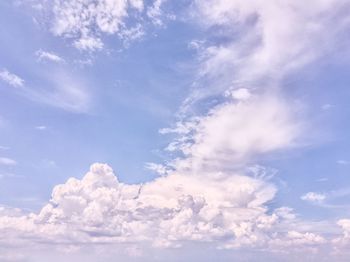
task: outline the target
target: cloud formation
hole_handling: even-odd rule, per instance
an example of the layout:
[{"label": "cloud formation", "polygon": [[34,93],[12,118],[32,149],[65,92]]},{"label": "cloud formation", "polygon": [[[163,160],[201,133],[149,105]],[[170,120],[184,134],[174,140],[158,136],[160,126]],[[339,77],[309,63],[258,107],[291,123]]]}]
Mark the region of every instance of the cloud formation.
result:
[{"label": "cloud formation", "polygon": [[47,245],[53,245],[64,250],[70,246],[80,249],[87,245],[100,246],[123,244],[130,246],[139,246],[150,245],[157,248],[179,247],[188,242],[210,243],[219,248],[229,249],[246,248],[260,249],[276,252],[293,252],[300,250],[315,249],[334,244],[334,248],[341,248],[348,242],[348,220],[339,220],[338,225],[344,229],[344,234],[331,239],[316,232],[305,231],[291,209],[286,207],[271,209],[267,204],[275,198],[276,187],[267,181],[237,174],[215,173],[211,174],[185,175],[176,172],[143,184],[125,184],[120,182],[108,165],[97,163],[91,166],[89,172],[81,179],[71,178],[64,184],[58,185],[53,189],[50,201],[37,213],[23,214],[19,209],[0,208],[0,244],[7,246],[7,251],[34,245],[38,248]]},{"label": "cloud formation", "polygon": [[267,214],[266,203],[274,197],[276,190],[273,185],[249,177],[237,175],[214,174],[210,176],[187,176],[175,173],[166,177],[162,177],[148,183],[131,185],[120,183],[110,167],[104,164],[94,164],[82,180],[71,178],[64,184],[56,186],[53,191],[51,201],[37,214],[14,217],[3,215],[0,219],[0,227],[3,232],[12,232],[14,238],[20,238],[22,234],[38,240],[58,242],[69,242],[73,244],[77,242],[130,242],[151,241],[154,246],[176,246],[181,245],[181,241],[193,240],[198,241],[212,241],[221,239],[237,246],[248,244],[254,244],[265,239],[260,239],[262,232],[268,229],[278,220],[278,216]]},{"label": "cloud formation", "polygon": [[81,243],[136,243],[149,242],[156,247],[172,247],[180,246],[186,241],[215,242],[216,246],[223,248],[252,247],[266,247],[281,242],[288,246],[290,241],[295,245],[324,243],[324,239],[312,233],[288,232],[287,239],[283,237],[285,233],[276,231],[278,224],[287,218],[286,213],[279,209],[274,212],[268,212],[267,203],[275,197],[276,189],[273,185],[267,182],[246,176],[222,173],[190,176],[176,173],[142,184],[129,185],[120,183],[110,167],[105,164],[94,164],[86,175],[80,180],[71,177],[65,184],[56,186],[53,190],[50,202],[42,208],[38,214],[20,215],[7,212],[1,214],[0,219],[1,242],[10,240],[16,245],[28,239],[40,243],[72,244]]},{"label": "cloud formation", "polygon": [[[198,84],[187,103],[200,100],[212,95],[219,95],[228,90],[232,89],[247,88],[255,90],[281,88],[280,83],[288,75],[297,71],[336,50],[340,42],[346,42],[344,33],[349,26],[347,20],[349,16],[340,10],[348,9],[350,4],[346,1],[327,0],[323,1],[312,1],[307,5],[299,1],[268,1],[270,2],[235,0],[217,0],[201,1],[194,1],[193,15],[195,22],[203,27],[208,37],[195,41],[199,59],[199,75],[203,81]],[[220,42],[216,39],[225,39]]]},{"label": "cloud formation", "polygon": [[326,195],[318,193],[313,192],[309,192],[305,194],[306,195],[301,196],[301,199],[306,201],[313,202],[321,202],[326,199]]},{"label": "cloud formation", "polygon": [[65,60],[56,54],[55,53],[41,50],[39,50],[35,53],[39,61],[50,61],[58,63],[61,63],[65,61]]},{"label": "cloud formation", "polygon": [[[50,201],[38,213],[24,214],[5,210],[0,213],[0,243],[14,248],[28,243],[81,246],[87,244],[148,243],[154,247],[178,247],[187,241],[212,243],[215,247],[228,249],[243,248],[287,252],[293,249],[309,248],[314,249],[328,245],[339,248],[349,242],[349,223],[347,219],[339,220],[338,225],[343,231],[334,238],[310,226],[299,227],[308,223],[300,220],[290,207],[272,208],[271,202],[275,199],[277,188],[263,176],[252,177],[245,174],[244,169],[261,157],[279,152],[284,152],[297,146],[304,127],[298,106],[284,97],[279,84],[282,78],[319,58],[330,48],[325,40],[342,32],[345,25],[332,19],[341,3],[330,0],[322,1],[312,1],[310,5],[293,1],[279,2],[211,0],[207,1],[195,1],[195,9],[202,25],[209,31],[213,30],[223,33],[226,42],[218,44],[211,38],[195,44],[199,54],[199,80],[208,84],[195,90],[187,101],[211,99],[215,102],[197,114],[185,114],[173,128],[163,129],[161,133],[175,132],[178,136],[166,149],[172,152],[176,151],[181,154],[167,165],[149,163],[147,167],[165,176],[142,184],[129,185],[121,183],[107,164],[94,164],[82,179],[70,178],[66,183],[54,187]],[[55,35],[73,39],[75,47],[82,50],[94,51],[103,48],[102,34],[115,34],[132,39],[133,35],[142,36],[142,26],[126,27],[129,11],[139,13],[145,8],[142,1],[101,0],[97,1],[75,1],[56,0],[53,5],[54,20],[52,30]],[[89,97],[79,83],[55,88],[54,94],[42,95],[35,93],[33,98],[74,111],[84,111],[89,101]],[[147,14],[156,23],[162,1],[157,0]],[[325,199],[325,195],[309,192],[301,199],[319,203]],[[329,24],[335,29],[330,33]],[[54,83],[61,83],[60,78]]]},{"label": "cloud formation", "polygon": [[280,97],[269,95],[253,96],[246,92],[238,90],[233,93],[232,97],[225,102],[211,109],[207,115],[198,117],[188,122],[177,124],[182,129],[176,128],[173,130],[163,130],[163,132],[175,132],[180,136],[168,146],[168,150],[174,151],[177,150],[183,152],[184,158],[179,158],[173,164],[177,170],[185,171],[189,169],[195,173],[205,172],[203,170],[224,170],[231,167],[243,166],[249,163],[254,157],[279,150],[291,148],[297,145],[297,140],[302,128],[302,124],[300,120],[294,120],[296,108],[290,108]]},{"label": "cloud formation", "polygon": [[24,85],[24,80],[18,76],[10,72],[6,69],[4,69],[0,71],[0,79],[10,85],[14,87],[23,87]]},{"label": "cloud formation", "polygon": [[122,0],[91,0],[87,1],[77,0],[72,1],[62,0],[56,0],[51,7],[53,15],[52,32],[57,36],[61,36],[73,39],[73,45],[80,50],[93,51],[102,49],[104,44],[101,38],[101,34],[111,35],[128,29],[125,21],[132,12],[140,13],[144,9],[144,4],[142,0],[130,0],[126,1]]}]

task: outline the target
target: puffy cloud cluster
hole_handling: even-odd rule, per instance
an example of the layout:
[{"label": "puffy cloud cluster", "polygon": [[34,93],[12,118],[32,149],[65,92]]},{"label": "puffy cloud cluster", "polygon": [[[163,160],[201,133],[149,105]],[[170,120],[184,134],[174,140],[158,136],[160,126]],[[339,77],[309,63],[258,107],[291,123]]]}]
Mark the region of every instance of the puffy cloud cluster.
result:
[{"label": "puffy cloud cluster", "polygon": [[[65,184],[57,185],[53,190],[51,199],[38,213],[23,214],[19,209],[0,208],[0,244],[8,252],[14,248],[22,247],[33,250],[42,245],[54,244],[59,252],[70,252],[88,245],[108,245],[123,244],[131,248],[149,244],[157,248],[178,247],[187,242],[213,243],[216,247],[225,249],[250,248],[286,252],[309,248],[313,250],[331,243],[325,237],[315,232],[306,231],[301,228],[297,231],[297,219],[290,208],[283,207],[272,210],[268,208],[268,203],[275,199],[276,187],[266,181],[246,176],[219,173],[208,175],[186,175],[174,173],[143,184],[126,184],[119,182],[109,165],[96,163],[91,166],[89,172],[81,179],[70,178]],[[344,236],[331,241],[337,246],[347,245],[349,237],[349,220],[343,219],[338,223],[344,230]]]},{"label": "puffy cloud cluster", "polygon": [[78,0],[71,1],[63,0],[55,0],[52,7],[53,13],[53,21],[52,30],[55,35],[74,38],[74,46],[82,50],[88,50],[92,51],[100,49],[104,46],[100,36],[101,33],[110,34],[114,34],[123,30],[126,29],[126,20],[128,17],[130,12],[140,12],[143,10],[144,6],[143,0],[130,0],[126,1],[122,0],[90,0],[86,1]]},{"label": "puffy cloud cluster", "polygon": [[340,237],[333,240],[334,243],[339,244],[343,247],[349,247],[350,243],[350,219],[339,219],[337,223],[338,226],[341,227],[343,235]]},{"label": "puffy cloud cluster", "polygon": [[266,204],[274,197],[276,190],[274,186],[266,182],[245,176],[235,175],[216,174],[200,176],[187,176],[175,173],[144,184],[129,185],[120,183],[110,167],[105,164],[94,164],[86,175],[80,180],[71,177],[65,184],[56,186],[53,190],[50,202],[37,214],[31,214],[23,216],[12,216],[5,213],[0,216],[0,229],[2,237],[1,242],[7,241],[10,237],[14,242],[20,241],[23,236],[40,241],[60,243],[99,243],[132,242],[146,241],[161,247],[181,245],[182,241],[217,241],[219,245],[228,244],[236,246],[245,245],[261,245],[267,240],[265,234],[273,225],[278,222],[279,216],[275,214],[268,214]]}]

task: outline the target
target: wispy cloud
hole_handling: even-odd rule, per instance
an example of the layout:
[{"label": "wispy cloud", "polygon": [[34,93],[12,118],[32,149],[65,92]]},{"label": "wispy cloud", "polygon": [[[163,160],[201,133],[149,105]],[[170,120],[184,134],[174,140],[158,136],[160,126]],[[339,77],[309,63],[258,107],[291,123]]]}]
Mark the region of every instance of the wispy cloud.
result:
[{"label": "wispy cloud", "polygon": [[7,69],[4,69],[0,71],[0,79],[10,85],[14,87],[23,87],[24,85],[24,80],[18,76],[14,74],[9,72]]},{"label": "wispy cloud", "polygon": [[41,76],[40,86],[32,86],[25,89],[21,94],[31,100],[68,111],[79,113],[84,113],[89,110],[92,99],[89,84],[85,81],[77,74],[73,75],[64,69],[54,70],[49,74],[45,74]]},{"label": "wispy cloud", "polygon": [[42,51],[44,50],[39,50],[35,53],[39,61],[50,61],[58,63],[62,63],[66,61],[65,60],[56,54],[52,52]]},{"label": "wispy cloud", "polygon": [[0,157],[0,165],[3,165],[12,166],[17,164],[17,162],[13,159],[6,157]]}]

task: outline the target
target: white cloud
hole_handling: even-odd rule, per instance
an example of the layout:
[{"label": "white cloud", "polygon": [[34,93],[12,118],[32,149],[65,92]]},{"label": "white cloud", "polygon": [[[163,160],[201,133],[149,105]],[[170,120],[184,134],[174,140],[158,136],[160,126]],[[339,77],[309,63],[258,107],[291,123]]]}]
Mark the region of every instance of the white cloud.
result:
[{"label": "white cloud", "polygon": [[0,165],[5,165],[12,166],[17,164],[18,163],[14,160],[10,158],[4,157],[0,157]]},{"label": "white cloud", "polygon": [[23,87],[24,85],[24,80],[18,76],[14,74],[9,72],[8,70],[4,69],[0,71],[0,79],[12,86],[15,87]]},{"label": "white cloud", "polygon": [[302,129],[301,120],[295,121],[294,119],[297,108],[290,109],[280,98],[270,95],[266,96],[257,96],[245,101],[238,101],[232,100],[214,107],[207,115],[193,119],[190,123],[178,125],[173,132],[178,132],[180,136],[176,141],[171,144],[171,150],[180,150],[186,157],[175,162],[176,169],[184,171],[190,169],[190,172],[200,173],[206,170],[223,170],[228,167],[234,167],[245,165],[254,157],[279,150],[290,148],[297,145],[297,139]]},{"label": "white cloud", "polygon": [[[256,82],[263,83],[262,79],[273,79],[273,84],[278,84],[280,79],[288,73],[316,59],[326,49],[324,37],[329,37],[326,27],[330,19],[319,19],[319,14],[325,11],[335,12],[330,4],[335,1],[314,1],[309,5],[293,1],[279,2],[210,0],[206,1],[196,1],[202,23],[226,34],[227,42],[201,49],[200,75],[206,80],[209,88],[197,93],[199,97],[208,97],[213,93],[209,86],[214,86],[214,93],[224,94],[228,92],[232,95],[205,112],[178,123],[174,129],[162,129],[161,133],[176,132],[180,137],[168,146],[169,151],[179,150],[184,155],[171,163],[173,170],[168,175],[146,183],[130,185],[119,182],[108,165],[95,164],[81,180],[70,178],[65,184],[54,187],[50,201],[39,213],[20,216],[0,215],[0,243],[11,239],[12,243],[23,243],[27,238],[31,241],[75,245],[81,243],[132,243],[149,242],[158,247],[176,247],[187,241],[213,242],[221,248],[256,247],[260,248],[314,246],[325,244],[327,239],[316,232],[307,231],[297,227],[296,216],[291,208],[283,207],[273,210],[268,208],[276,193],[276,187],[262,178],[254,178],[233,172],[261,155],[291,148],[296,145],[302,128],[300,119],[296,117],[299,109],[289,101],[285,101],[269,83],[256,89]],[[56,35],[73,38],[77,48],[93,51],[103,47],[101,33],[122,35],[123,20],[127,15],[128,4],[139,11],[144,8],[140,1],[59,1],[55,1],[53,30]],[[64,106],[63,100],[68,108],[74,107],[76,97],[81,97],[85,102],[83,88],[72,92],[69,85],[48,100]],[[310,192],[301,199],[321,203],[326,195]],[[163,172],[163,165],[151,164],[151,168]],[[233,25],[240,25],[235,35]],[[156,0],[154,6],[160,5],[162,1]],[[58,97],[68,98],[54,100]]]},{"label": "white cloud", "polygon": [[145,164],[145,168],[155,172],[160,175],[166,175],[169,171],[169,170],[166,166],[161,164],[153,163],[150,162]]},{"label": "white cloud", "polygon": [[308,232],[303,233],[296,231],[289,231],[284,235],[282,239],[275,239],[271,241],[271,245],[275,247],[289,248],[295,247],[299,249],[303,249],[306,247],[311,246],[315,246],[317,247],[327,242],[325,238],[317,234]]},{"label": "white cloud", "polygon": [[[349,250],[348,249],[350,246],[350,219],[341,219],[337,221],[337,225],[342,229],[342,235],[334,239],[333,242],[337,248],[341,250],[341,251],[345,250]],[[339,252],[341,253],[343,252]],[[350,255],[349,253],[348,255]]]},{"label": "white cloud", "polygon": [[94,51],[99,50],[103,48],[103,44],[100,38],[93,37],[87,36],[85,36],[80,38],[74,42],[74,46],[78,49],[83,50]]},{"label": "white cloud", "polygon": [[[74,46],[79,49],[83,50],[92,51],[98,50],[103,48],[103,43],[101,39],[101,34],[107,34],[111,35],[125,30],[129,30],[124,20],[128,18],[132,10],[136,11],[139,13],[144,9],[143,0],[91,0],[87,1],[77,0],[72,1],[62,0],[56,0],[51,8],[53,12],[52,32],[56,35],[71,38],[74,40]],[[133,32],[129,31],[129,35]],[[131,35],[128,39],[132,39]]]},{"label": "white cloud", "polygon": [[45,60],[60,63],[64,62],[65,60],[56,54],[54,53],[41,50],[39,50],[35,53],[39,61],[43,61]]},{"label": "white cloud", "polygon": [[266,204],[274,197],[276,190],[273,185],[249,177],[232,174],[228,175],[222,174],[187,176],[176,173],[142,184],[129,185],[120,183],[109,166],[102,164],[94,164],[86,175],[80,180],[71,177],[65,184],[56,186],[52,193],[52,199],[39,213],[22,216],[0,215],[0,230],[3,236],[19,238],[26,236],[33,240],[58,243],[111,243],[148,241],[159,247],[176,246],[181,245],[183,241],[215,241],[217,245],[224,245],[227,239],[231,245],[240,246],[263,244],[266,240],[263,233],[267,233],[273,224],[277,223],[279,217],[275,214],[268,214]]},{"label": "white cloud", "polygon": [[119,37],[123,40],[125,45],[129,45],[129,43],[141,38],[145,35],[145,32],[141,24],[137,24],[137,25],[129,29],[124,30],[119,33]]},{"label": "white cloud", "polygon": [[151,20],[153,23],[159,26],[161,26],[163,25],[163,21],[162,19],[165,14],[164,13],[161,7],[167,0],[155,0],[153,3],[153,5],[149,6],[147,10],[147,15]]},{"label": "white cloud", "polygon": [[309,192],[304,195],[300,197],[302,198],[301,199],[306,201],[313,202],[321,202],[325,200],[326,199],[326,195],[324,194],[317,193],[313,192]]},{"label": "white cloud", "polygon": [[241,89],[234,90],[228,93],[235,99],[238,100],[246,100],[250,98],[251,96],[251,94],[249,90],[245,88],[239,88]]},{"label": "white cloud", "polygon": [[[321,1],[313,0],[306,5],[300,1],[287,0],[282,2],[273,0],[268,2],[256,0],[250,1],[238,0],[234,1],[226,0],[211,0],[207,1],[195,0],[193,15],[196,22],[204,27],[207,31],[208,38],[202,41],[205,45],[199,50],[200,68],[199,73],[206,82],[199,84],[199,92],[196,88],[189,101],[202,99],[214,94],[218,95],[224,92],[233,85],[234,89],[255,87],[261,89],[278,87],[281,80],[289,74],[294,73],[301,68],[322,57],[333,52],[337,47],[341,39],[343,39],[348,26],[348,14],[339,14],[341,9],[348,4],[346,1],[328,0]],[[218,35],[226,40],[221,42],[215,40]],[[205,89],[200,87],[205,85]]]},{"label": "white cloud", "polygon": [[33,256],[33,245],[38,250],[48,245],[60,252],[71,254],[87,245],[91,248],[106,247],[108,251],[115,245],[121,245],[125,248],[138,251],[129,255],[143,256],[142,247],[149,244],[158,248],[179,247],[188,242],[208,243],[220,248],[231,249],[244,248],[283,252],[285,254],[299,252],[311,248],[316,253],[327,244],[331,244],[338,248],[348,244],[350,223],[346,219],[338,222],[344,231],[343,235],[337,234],[335,238],[326,237],[316,232],[310,232],[310,227],[300,224],[290,207],[282,207],[274,210],[268,208],[268,203],[273,200],[276,192],[275,186],[261,180],[232,173],[228,174],[221,173],[186,175],[175,172],[166,176],[141,184],[125,184],[118,181],[111,168],[105,164],[93,164],[87,174],[80,180],[71,177],[65,184],[58,185],[53,189],[50,201],[37,213],[25,214],[19,210],[0,207],[0,245],[6,244],[5,251],[21,249],[30,251]]}]

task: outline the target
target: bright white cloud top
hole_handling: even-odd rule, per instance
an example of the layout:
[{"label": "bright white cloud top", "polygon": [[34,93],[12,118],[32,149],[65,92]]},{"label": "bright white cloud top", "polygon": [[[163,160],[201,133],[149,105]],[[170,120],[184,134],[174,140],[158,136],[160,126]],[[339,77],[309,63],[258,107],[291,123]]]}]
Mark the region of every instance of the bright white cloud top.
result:
[{"label": "bright white cloud top", "polygon": [[[0,144],[6,145],[6,156],[0,157],[0,212],[0,261],[112,261],[117,257],[123,261],[257,261],[300,261],[300,257],[310,261],[348,261],[350,243],[349,166],[345,160],[350,152],[348,109],[348,35],[350,2],[346,0],[298,1],[193,0],[189,1],[139,0],[63,0],[47,1],[35,0],[28,3],[0,4],[15,16],[26,16],[31,25],[15,24],[13,32],[37,36],[24,47],[16,45],[13,34],[4,34],[3,60],[0,64],[0,90],[4,95],[0,102]],[[79,179],[88,164],[94,163],[83,177]],[[12,19],[4,14],[0,25]]]}]

